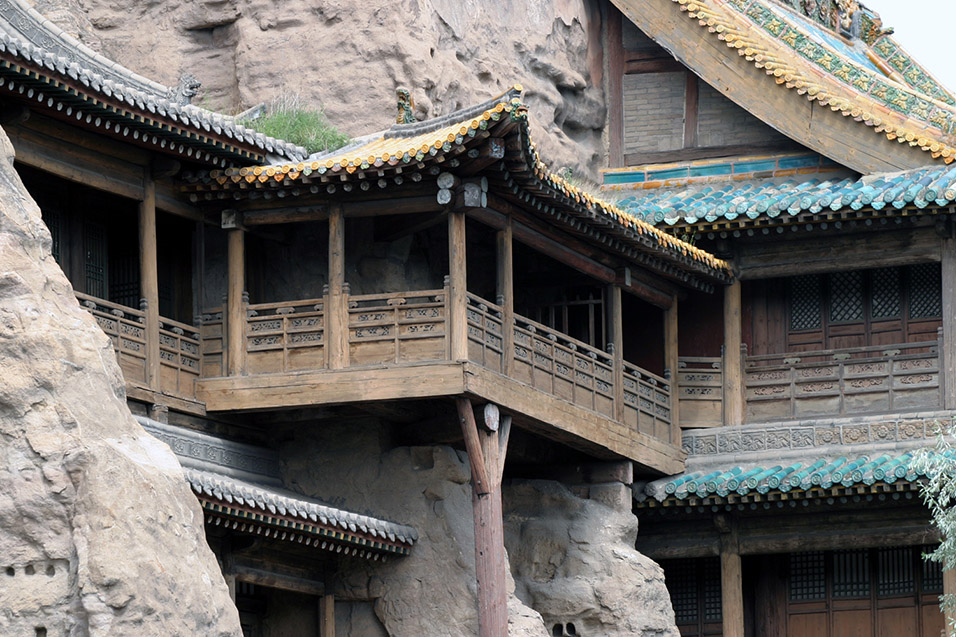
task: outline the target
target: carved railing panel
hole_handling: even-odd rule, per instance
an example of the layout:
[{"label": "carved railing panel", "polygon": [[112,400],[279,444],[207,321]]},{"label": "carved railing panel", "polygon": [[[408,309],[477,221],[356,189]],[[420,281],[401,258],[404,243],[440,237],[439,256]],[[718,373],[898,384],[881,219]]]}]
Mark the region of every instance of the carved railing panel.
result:
[{"label": "carved railing panel", "polygon": [[201,353],[201,367],[203,376],[210,377],[222,376],[225,372],[224,363],[224,328],[222,308],[213,308],[202,313],[200,329]]},{"label": "carved railing panel", "polygon": [[774,355],[746,357],[744,380],[746,391],[748,420],[755,421],[833,415],[904,412],[940,408],[939,356],[937,342],[922,342]]},{"label": "carved railing panel", "polygon": [[534,321],[516,315],[514,330],[514,378],[552,395],[597,412],[610,418],[615,419],[613,360],[612,356]]},{"label": "carved railing panel", "polygon": [[445,289],[387,294],[349,296],[348,325],[349,360],[351,366],[414,362],[446,359],[447,312],[446,301],[448,297]]},{"label": "carved railing panel", "polygon": [[678,390],[680,423],[681,427],[701,427],[720,426],[722,422],[723,403],[722,399],[723,374],[721,357],[680,357],[678,364]]},{"label": "carved railing panel", "polygon": [[327,366],[324,305],[324,299],[309,299],[288,302],[247,305],[245,370],[251,374],[321,369]]},{"label": "carved railing panel", "polygon": [[201,348],[201,335],[198,328],[161,317],[159,333],[160,351],[160,388],[162,392],[189,398],[195,398],[195,380],[200,377],[202,357]]},{"label": "carved railing panel", "polygon": [[93,315],[100,327],[112,340],[119,364],[126,380],[145,385],[147,379],[146,366],[146,333],[144,312],[80,293],[75,294],[82,306]]},{"label": "carved railing panel", "polygon": [[497,372],[503,372],[503,351],[502,308],[469,293],[467,297],[467,308],[466,312],[468,335],[468,359],[480,364],[487,368]]},{"label": "carved railing panel", "polygon": [[624,423],[633,426],[640,432],[666,441],[670,441],[671,417],[671,393],[669,381],[624,361],[623,387],[624,405]]}]

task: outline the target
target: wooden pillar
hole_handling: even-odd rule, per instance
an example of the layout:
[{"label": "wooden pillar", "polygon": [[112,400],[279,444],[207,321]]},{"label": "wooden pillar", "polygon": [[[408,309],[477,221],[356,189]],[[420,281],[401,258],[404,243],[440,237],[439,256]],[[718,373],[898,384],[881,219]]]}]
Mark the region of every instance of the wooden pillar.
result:
[{"label": "wooden pillar", "polygon": [[237,226],[228,230],[227,252],[228,270],[226,319],[227,373],[231,376],[243,375],[244,371],[246,324],[245,279],[244,229]]},{"label": "wooden pillar", "polygon": [[[948,601],[956,602],[956,569],[943,569],[943,596],[944,604]],[[956,626],[956,608],[951,609],[947,609],[944,613],[945,630],[944,634],[948,636],[953,634],[952,626]]]},{"label": "wooden pillar", "polygon": [[320,606],[320,620],[319,637],[335,637],[335,608],[334,610],[335,598],[333,594],[326,594],[321,597]]},{"label": "wooden pillar", "polygon": [[513,223],[509,215],[505,228],[497,233],[497,302],[502,306],[502,372],[506,375],[512,375],[514,364],[514,301],[513,278]]},{"label": "wooden pillar", "polygon": [[348,299],[345,280],[345,220],[342,206],[338,204],[330,205],[329,224],[329,276],[327,318],[327,338],[329,349],[329,368],[336,369],[348,367],[349,363],[348,334]]},{"label": "wooden pillar", "polygon": [[741,353],[742,331],[741,287],[739,280],[725,288],[724,305],[724,336],[723,375],[723,391],[724,425],[739,425],[744,423],[744,390],[742,372],[742,358]]},{"label": "wooden pillar", "polygon": [[467,360],[467,283],[466,250],[465,213],[461,211],[452,211],[449,215],[448,238],[449,242],[450,318],[451,329],[450,340],[450,350],[451,360]]},{"label": "wooden pillar", "polygon": [[622,303],[622,289],[620,285],[608,285],[606,289],[607,301],[607,318],[608,350],[612,357],[613,369],[613,388],[615,421],[624,422],[624,389],[623,376],[624,372],[623,359],[623,326]]},{"label": "wooden pillar", "polygon": [[155,184],[152,178],[151,170],[147,168],[144,172],[144,192],[143,199],[139,204],[139,247],[141,292],[140,309],[145,311],[146,365],[146,383],[150,389],[158,391],[160,386],[159,298],[158,279],[157,234],[155,198]]},{"label": "wooden pillar", "polygon": [[721,588],[723,627],[722,637],[744,637],[744,619],[741,558],[737,544],[737,537],[735,532],[721,534],[721,552],[720,556],[721,572]]},{"label": "wooden pillar", "polygon": [[942,406],[946,409],[956,409],[956,297],[956,240],[951,235],[941,240],[942,318],[942,346],[940,354],[943,387]]},{"label": "wooden pillar", "polygon": [[478,428],[471,402],[468,398],[458,398],[457,403],[458,412],[472,473],[472,484],[475,539],[475,558],[478,599],[479,637],[499,637],[507,635],[507,586],[501,498],[501,482],[511,425],[510,416],[501,417],[497,406],[489,404],[484,407],[483,427]]},{"label": "wooden pillar", "polygon": [[665,375],[670,381],[671,413],[671,443],[679,446],[681,442],[681,436],[679,410],[678,363],[678,300],[675,295],[670,308],[664,311],[664,339]]}]

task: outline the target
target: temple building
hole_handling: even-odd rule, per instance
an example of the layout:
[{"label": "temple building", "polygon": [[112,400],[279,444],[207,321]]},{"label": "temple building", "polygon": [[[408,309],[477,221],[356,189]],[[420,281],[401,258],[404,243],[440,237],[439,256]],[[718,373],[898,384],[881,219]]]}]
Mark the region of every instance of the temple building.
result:
[{"label": "temple building", "polygon": [[[956,227],[956,98],[905,52],[876,14],[851,0],[616,0],[598,3],[608,126],[607,164],[598,187],[585,190],[550,170],[535,147],[520,84],[489,100],[424,122],[408,117],[329,153],[316,154],[189,103],[196,81],[163,87],[105,59],[60,30],[21,0],[0,0],[0,123],[15,147],[18,173],[43,212],[55,256],[83,305],[113,341],[131,409],[146,430],[171,445],[205,514],[207,540],[218,557],[248,636],[319,625],[318,634],[389,634],[374,620],[375,581],[399,576],[402,562],[428,550],[433,535],[384,488],[362,490],[363,470],[396,449],[449,445],[467,452],[473,495],[481,635],[499,635],[506,617],[501,487],[512,478],[558,478],[583,496],[639,517],[637,549],[662,564],[681,635],[765,636],[938,635],[944,624],[937,596],[956,591],[956,579],[920,557],[939,539],[919,498],[913,455],[956,410]],[[410,451],[416,470],[437,471],[441,457]],[[319,450],[339,459],[323,469],[310,461]],[[569,618],[543,617],[558,632]]]}]

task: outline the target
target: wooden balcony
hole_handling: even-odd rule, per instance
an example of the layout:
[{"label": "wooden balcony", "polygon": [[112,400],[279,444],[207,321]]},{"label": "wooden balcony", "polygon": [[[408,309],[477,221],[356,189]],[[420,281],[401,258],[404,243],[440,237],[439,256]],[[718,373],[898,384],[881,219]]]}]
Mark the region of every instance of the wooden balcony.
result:
[{"label": "wooden balcony", "polygon": [[[940,360],[941,335],[939,341],[886,345],[756,356],[743,355],[741,374],[747,422],[754,422],[862,414],[899,413],[943,409]],[[678,384],[680,423],[683,427],[720,426],[725,388],[725,361],[720,358],[682,358],[679,363]]]},{"label": "wooden balcony", "polygon": [[150,355],[150,332],[147,328],[147,317],[144,311],[127,307],[80,293],[75,293],[82,306],[93,315],[102,330],[111,338],[118,361],[128,385],[128,393],[144,396],[143,392],[151,392],[190,402],[195,401],[195,383],[201,373],[201,348],[200,333],[197,328],[161,316],[156,334],[155,363]]},{"label": "wooden balcony", "polygon": [[[320,298],[281,303],[247,304],[240,375],[226,376],[228,352],[224,335],[229,333],[220,308],[206,313],[201,327],[202,378],[197,384],[197,395],[210,411],[272,409],[351,402],[467,395],[496,403],[515,414],[517,423],[603,457],[628,457],[656,468],[679,467],[683,461],[676,445],[678,431],[671,421],[671,382],[541,324],[517,315],[509,322],[502,307],[470,293],[463,296],[463,312],[455,313],[450,287],[392,294],[357,295],[345,294],[344,315],[338,322],[347,330],[347,339],[337,340],[332,327],[335,301],[327,294]],[[464,331],[465,357],[455,358],[452,354],[456,328]],[[461,325],[456,327],[455,314],[464,317]],[[336,346],[346,350],[336,355]]]}]

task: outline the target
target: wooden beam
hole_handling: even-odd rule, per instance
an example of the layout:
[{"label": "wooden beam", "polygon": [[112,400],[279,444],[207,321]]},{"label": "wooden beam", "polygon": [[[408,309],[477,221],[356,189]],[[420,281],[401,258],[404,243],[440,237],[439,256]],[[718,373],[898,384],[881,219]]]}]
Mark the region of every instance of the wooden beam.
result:
[{"label": "wooden beam", "polygon": [[720,554],[721,572],[721,597],[722,601],[723,637],[744,637],[744,619],[742,573],[741,558],[736,540],[736,533],[732,531],[721,536],[721,550]]},{"label": "wooden beam", "polygon": [[321,597],[320,628],[320,637],[335,637],[335,598],[333,594],[329,593]]},{"label": "wooden beam", "polygon": [[232,377],[244,374],[246,317],[244,231],[238,227],[227,231],[227,309],[225,318],[226,324],[226,352],[227,374]]},{"label": "wooden beam", "polygon": [[448,237],[449,258],[450,312],[450,354],[451,360],[467,360],[467,279],[465,213],[460,211],[453,211],[449,214]]},{"label": "wooden beam", "polygon": [[624,422],[625,402],[624,396],[623,333],[622,292],[620,285],[611,285],[606,288],[608,306],[607,311],[607,317],[610,352],[613,358],[614,407],[615,421]]},{"label": "wooden beam", "polygon": [[256,226],[274,224],[293,223],[326,220],[329,215],[329,207],[323,203],[312,206],[277,207],[272,209],[252,210],[243,210],[244,223],[248,226]]},{"label": "wooden beam", "polygon": [[146,360],[146,383],[149,389],[160,390],[160,382],[159,301],[155,186],[148,170],[144,170],[143,185],[143,198],[139,203],[139,242],[141,307],[145,310]]},{"label": "wooden beam", "polygon": [[951,235],[941,240],[942,298],[942,337],[941,360],[943,403],[944,409],[956,409],[956,297],[956,240]]},{"label": "wooden beam", "polygon": [[345,224],[343,210],[340,205],[334,204],[330,207],[329,218],[329,237],[328,250],[329,268],[327,333],[329,367],[334,370],[349,367],[348,322],[348,300],[345,288]]},{"label": "wooden beam", "polygon": [[[563,236],[546,230],[538,225],[514,220],[513,225],[513,238],[531,248],[557,260],[601,283],[618,283],[626,291],[658,307],[665,308],[669,306],[672,297],[678,293],[678,287],[643,270],[632,270],[632,276],[626,280],[621,278],[620,271],[587,255],[597,250],[569,236]],[[489,195],[489,209],[470,209],[467,215],[497,230],[503,229],[513,215],[502,214],[498,209],[521,210],[506,201]]]},{"label": "wooden beam", "polygon": [[741,282],[737,280],[725,288],[723,319],[724,323],[723,370],[723,405],[724,409],[723,424],[727,426],[744,424],[744,394],[741,347],[742,331]]},{"label": "wooden beam", "polygon": [[499,411],[496,405],[487,405],[484,410],[483,427],[479,430],[477,426],[471,401],[466,398],[458,398],[456,402],[472,473],[472,484],[475,542],[475,559],[478,599],[479,637],[499,637],[507,634],[507,583],[506,576],[507,562],[505,556],[501,499],[501,470],[503,466],[500,456],[506,449],[507,441],[499,438]]},{"label": "wooden beam", "polygon": [[681,435],[679,409],[679,395],[678,380],[679,376],[678,363],[678,302],[675,298],[672,306],[664,312],[664,344],[665,376],[670,380],[671,412],[671,442],[676,445],[681,445]]},{"label": "wooden beam", "polygon": [[276,589],[312,595],[322,595],[326,589],[323,584],[297,576],[247,565],[234,563],[228,567],[229,572],[227,576],[239,581]]},{"label": "wooden beam", "polygon": [[[893,229],[888,232],[855,232],[851,234],[815,233],[796,239],[751,243],[739,243],[735,263],[740,279],[749,280],[879,267],[893,267],[940,260],[940,240],[933,227],[901,227],[894,224],[885,226],[874,220],[871,228]],[[867,227],[864,222],[858,222],[861,230]]]},{"label": "wooden beam", "polygon": [[496,283],[498,304],[502,307],[502,333],[503,373],[507,376],[511,376],[514,368],[514,321],[513,250],[513,226],[510,216],[508,222],[504,229],[497,232],[497,279]]},{"label": "wooden beam", "polygon": [[380,368],[360,368],[337,370],[322,370],[311,373],[293,372],[197,380],[197,397],[205,402],[207,412],[228,411],[256,411],[393,400],[443,397],[461,395],[465,389],[462,364],[446,362],[402,365]]}]

